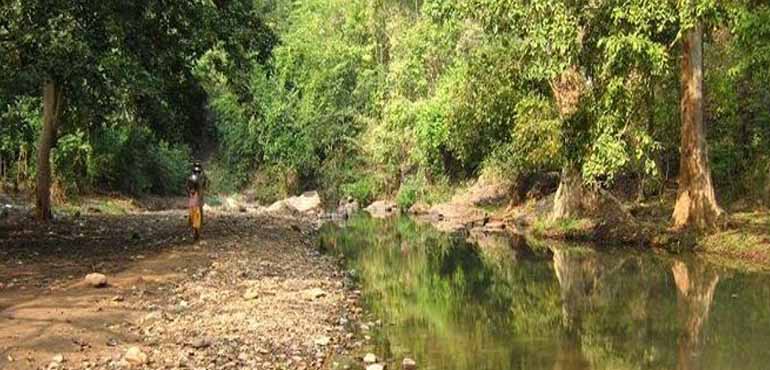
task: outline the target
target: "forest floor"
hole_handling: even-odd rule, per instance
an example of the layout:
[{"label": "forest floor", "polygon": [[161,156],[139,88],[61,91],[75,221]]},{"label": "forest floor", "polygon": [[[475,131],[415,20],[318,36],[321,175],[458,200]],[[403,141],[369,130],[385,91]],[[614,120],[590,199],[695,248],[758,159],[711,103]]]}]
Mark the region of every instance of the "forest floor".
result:
[{"label": "forest floor", "polygon": [[[45,226],[25,219],[0,219],[0,369],[112,369],[119,368],[176,369],[300,369],[331,368],[331,356],[350,352],[366,343],[354,324],[363,315],[358,303],[358,294],[334,257],[320,254],[314,242],[314,226],[311,220],[295,216],[280,217],[250,212],[207,212],[203,241],[191,242],[184,210],[150,211],[115,206],[111,213],[97,206],[85,206]],[[83,278],[92,271],[107,275],[107,287],[93,288]]]}]

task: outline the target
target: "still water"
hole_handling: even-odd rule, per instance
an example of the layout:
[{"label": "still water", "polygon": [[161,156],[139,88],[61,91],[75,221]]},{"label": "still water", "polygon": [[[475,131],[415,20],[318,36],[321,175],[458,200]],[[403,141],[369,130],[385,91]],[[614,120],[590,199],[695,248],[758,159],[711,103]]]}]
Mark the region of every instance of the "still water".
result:
[{"label": "still water", "polygon": [[635,251],[600,251],[579,246],[537,243],[484,234],[452,236],[404,218],[377,220],[361,215],[341,227],[329,225],[322,230],[321,246],[329,252],[344,254],[348,271],[360,284],[365,304],[384,324],[375,331],[375,350],[391,362],[389,367],[398,369],[404,356],[414,358],[421,369],[464,370],[546,369],[575,370],[603,369],[750,370],[770,370],[770,275],[720,267],[696,258]]}]

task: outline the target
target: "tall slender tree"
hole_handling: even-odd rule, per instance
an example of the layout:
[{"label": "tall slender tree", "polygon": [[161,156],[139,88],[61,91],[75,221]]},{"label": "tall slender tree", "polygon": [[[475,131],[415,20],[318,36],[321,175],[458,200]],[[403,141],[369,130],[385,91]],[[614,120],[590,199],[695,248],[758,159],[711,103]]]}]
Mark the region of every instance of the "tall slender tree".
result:
[{"label": "tall slender tree", "polygon": [[681,74],[681,151],[677,198],[673,214],[673,225],[678,228],[693,227],[699,229],[714,228],[723,212],[717,202],[711,178],[704,123],[703,60],[703,23],[695,13],[696,1],[688,0],[683,2],[682,17],[683,28]]}]

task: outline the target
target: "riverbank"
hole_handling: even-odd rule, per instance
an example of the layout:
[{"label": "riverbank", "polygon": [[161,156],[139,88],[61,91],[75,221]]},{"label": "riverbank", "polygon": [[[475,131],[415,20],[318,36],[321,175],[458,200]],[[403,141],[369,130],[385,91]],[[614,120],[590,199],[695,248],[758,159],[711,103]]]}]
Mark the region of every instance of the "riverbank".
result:
[{"label": "riverbank", "polygon": [[[47,226],[9,216],[0,222],[0,368],[23,370],[30,369],[198,368],[217,369],[318,369],[331,367],[331,358],[362,346],[365,340],[354,328],[362,313],[355,288],[342,271],[336,258],[318,253],[315,243],[316,218],[289,212],[264,213],[208,209],[203,240],[194,244],[189,238],[184,210],[151,211],[137,206],[106,208],[91,204],[66,213]],[[106,287],[92,287],[83,277],[94,272],[106,275]]]},{"label": "riverbank", "polygon": [[[550,218],[553,207],[553,193],[548,193],[553,187],[553,181],[544,181],[512,194],[507,184],[473,186],[457,193],[448,202],[432,205],[416,204],[408,211],[411,215],[444,231],[452,232],[473,230],[521,235],[534,239],[589,243],[602,246],[617,246],[661,249],[672,253],[693,252],[718,260],[723,264],[753,269],[770,270],[770,210],[760,207],[751,207],[735,203],[726,210],[725,222],[720,229],[702,233],[672,229],[670,218],[673,211],[675,192],[670,190],[656,200],[647,202],[618,199],[609,195],[604,195],[607,199],[596,217],[571,218],[555,221]],[[394,208],[396,203],[378,202],[373,214],[382,216],[382,203]]]}]

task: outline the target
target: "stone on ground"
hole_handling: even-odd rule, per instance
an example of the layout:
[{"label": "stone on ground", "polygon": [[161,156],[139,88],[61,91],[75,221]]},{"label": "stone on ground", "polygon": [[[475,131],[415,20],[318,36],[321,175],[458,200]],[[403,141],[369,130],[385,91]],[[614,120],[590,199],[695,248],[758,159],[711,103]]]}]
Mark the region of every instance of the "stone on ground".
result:
[{"label": "stone on ground", "polygon": [[315,191],[311,191],[301,194],[303,195],[287,198],[285,201],[288,206],[302,213],[306,213],[320,209],[321,205],[321,200],[319,194]]},{"label": "stone on ground", "polygon": [[147,363],[147,356],[142,350],[137,347],[132,347],[127,350],[124,356],[124,360],[131,365],[135,366],[139,365],[143,365]]},{"label": "stone on ground", "polygon": [[250,288],[243,294],[243,298],[247,300],[251,300],[256,298],[259,296],[259,292],[255,289],[254,288]]},{"label": "stone on ground", "polygon": [[191,346],[196,349],[200,349],[210,347],[212,343],[212,339],[205,337],[201,337],[203,338],[198,338],[192,341]]},{"label": "stone on ground", "polygon": [[107,285],[107,278],[104,274],[98,273],[93,273],[86,275],[85,280],[90,286],[95,287],[103,287]]},{"label": "stone on ground", "polygon": [[367,353],[363,358],[364,363],[371,364],[376,362],[377,360],[377,356],[372,353]]},{"label": "stone on ground", "polygon": [[380,364],[372,364],[368,366],[367,365],[366,370],[382,370],[384,369],[384,365]]},{"label": "stone on ground", "polygon": [[416,370],[417,366],[416,361],[410,358],[405,358],[402,362],[402,370]]},{"label": "stone on ground", "polygon": [[311,288],[313,289],[309,289],[305,292],[308,299],[318,299],[326,296],[327,294],[323,289],[317,288]]}]

